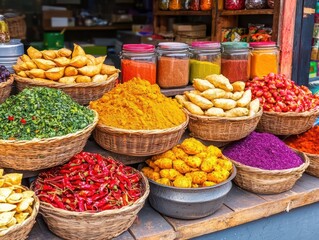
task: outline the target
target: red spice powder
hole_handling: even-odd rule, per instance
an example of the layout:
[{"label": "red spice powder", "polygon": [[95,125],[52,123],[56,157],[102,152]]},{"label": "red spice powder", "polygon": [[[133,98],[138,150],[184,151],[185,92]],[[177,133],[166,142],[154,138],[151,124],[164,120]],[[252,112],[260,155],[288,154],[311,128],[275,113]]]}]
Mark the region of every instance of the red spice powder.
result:
[{"label": "red spice powder", "polygon": [[249,66],[248,60],[242,59],[235,60],[231,59],[222,59],[221,64],[221,74],[228,78],[231,83],[237,81],[245,81],[249,80],[250,69]]},{"label": "red spice powder", "polygon": [[156,83],[156,64],[152,62],[140,61],[136,61],[128,59],[122,59],[121,62],[122,82],[126,82],[134,78],[134,77],[138,77],[145,80],[149,81],[152,85]]}]

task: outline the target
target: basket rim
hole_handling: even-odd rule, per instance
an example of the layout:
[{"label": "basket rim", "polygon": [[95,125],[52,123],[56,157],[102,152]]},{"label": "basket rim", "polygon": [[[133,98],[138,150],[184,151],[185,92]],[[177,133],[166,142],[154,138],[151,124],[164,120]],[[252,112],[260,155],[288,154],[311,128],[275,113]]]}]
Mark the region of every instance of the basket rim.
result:
[{"label": "basket rim", "polygon": [[6,80],[8,81],[2,82],[0,84],[0,88],[3,88],[7,86],[12,84],[14,82],[14,78],[13,74],[10,74],[10,77]]},{"label": "basket rim", "polygon": [[258,112],[255,114],[251,116],[233,117],[229,118],[225,117],[209,116],[192,114],[186,108],[185,110],[191,119],[201,120],[208,121],[215,121],[219,120],[223,121],[234,122],[244,121],[254,119],[261,116],[264,112],[262,108],[260,108]]},{"label": "basket rim", "polygon": [[235,164],[238,169],[242,169],[248,171],[252,173],[263,174],[271,174],[276,175],[287,174],[298,171],[304,170],[309,166],[310,162],[309,157],[308,159],[307,155],[302,152],[299,153],[304,161],[300,166],[293,168],[278,170],[269,170],[253,167],[240,163],[230,158],[229,159]]},{"label": "basket rim", "polygon": [[[9,234],[18,230],[22,228],[26,225],[30,223],[30,221],[32,221],[36,218],[39,211],[40,204],[40,200],[35,194],[33,195],[34,201],[32,212],[30,216],[24,221],[21,223],[17,224],[12,227],[9,228],[2,231],[0,231],[0,237],[5,237],[5,235]],[[28,188],[24,186],[23,186],[27,191],[28,189]]]},{"label": "basket rim", "polygon": [[298,112],[274,112],[264,111],[263,114],[265,116],[271,116],[288,117],[306,117],[314,115],[319,115],[319,108],[315,109],[311,109],[310,111]]},{"label": "basket rim", "polygon": [[91,109],[89,110],[92,110],[94,114],[94,118],[93,122],[84,128],[77,131],[73,133],[65,134],[67,135],[53,137],[49,138],[44,138],[40,139],[36,138],[29,140],[4,140],[0,139],[0,144],[12,144],[10,143],[17,144],[29,144],[45,142],[50,141],[58,141],[60,140],[69,138],[77,135],[80,133],[88,131],[90,129],[94,128],[98,122],[98,114],[95,110]]},{"label": "basket rim", "polygon": [[18,74],[13,74],[14,77],[17,82],[21,83],[25,83],[36,86],[46,86],[58,88],[80,88],[91,87],[104,86],[109,84],[117,80],[119,76],[119,74],[118,72],[109,76],[106,81],[100,82],[79,83],[70,84],[62,83],[54,81],[48,79],[47,81],[40,81],[29,78],[25,78],[17,75]]},{"label": "basket rim", "polygon": [[120,214],[124,212],[129,211],[139,204],[143,204],[146,200],[150,192],[150,188],[148,180],[143,173],[135,169],[141,175],[143,184],[144,184],[145,190],[143,195],[136,201],[133,204],[125,206],[119,209],[111,209],[98,212],[94,213],[90,212],[80,212],[70,211],[54,207],[50,204],[39,200],[40,204],[40,209],[46,208],[47,209],[55,212],[56,214],[63,215],[70,217],[100,217],[116,214]]},{"label": "basket rim", "polygon": [[304,153],[302,154],[308,155],[312,157],[319,157],[319,154],[316,154],[304,152],[292,147],[288,145],[287,144],[288,147],[295,151],[299,153]]},{"label": "basket rim", "polygon": [[134,130],[124,129],[108,126],[102,123],[98,123],[97,126],[101,131],[105,132],[105,129],[107,132],[111,132],[123,134],[160,134],[170,132],[174,132],[183,128],[186,128],[188,124],[189,120],[189,116],[185,113],[186,119],[184,122],[177,126],[170,128],[162,129],[138,130]]}]

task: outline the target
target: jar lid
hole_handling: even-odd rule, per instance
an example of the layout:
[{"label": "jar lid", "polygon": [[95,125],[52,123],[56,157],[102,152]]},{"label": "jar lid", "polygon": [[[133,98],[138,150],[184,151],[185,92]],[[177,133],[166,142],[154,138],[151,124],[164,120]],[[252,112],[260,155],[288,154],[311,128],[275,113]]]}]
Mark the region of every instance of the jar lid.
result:
[{"label": "jar lid", "polygon": [[276,47],[276,42],[270,41],[268,42],[250,42],[250,47],[255,48],[271,47]]},{"label": "jar lid", "polygon": [[166,50],[172,49],[179,50],[183,50],[188,48],[188,44],[179,42],[162,42],[158,44],[158,47],[161,49],[168,49]]},{"label": "jar lid", "polygon": [[153,45],[149,44],[124,44],[123,46],[123,50],[126,51],[139,53],[139,52],[143,53],[148,52],[154,52],[155,48]]},{"label": "jar lid", "polygon": [[219,46],[221,46],[219,42],[205,41],[195,41],[193,42],[192,42],[191,46],[197,48],[201,48],[216,49],[221,47]]},{"label": "jar lid", "polygon": [[249,48],[249,44],[245,42],[223,42],[222,45],[223,48],[226,49],[244,49]]}]

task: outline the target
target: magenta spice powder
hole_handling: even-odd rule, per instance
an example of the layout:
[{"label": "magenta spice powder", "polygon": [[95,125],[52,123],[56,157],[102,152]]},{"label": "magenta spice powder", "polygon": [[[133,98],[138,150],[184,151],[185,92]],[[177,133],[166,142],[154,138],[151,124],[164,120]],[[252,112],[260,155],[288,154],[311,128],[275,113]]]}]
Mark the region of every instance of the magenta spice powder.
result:
[{"label": "magenta spice powder", "polygon": [[277,170],[288,169],[292,168],[299,167],[303,162],[302,158],[293,151],[282,141],[274,135],[267,133],[263,133],[253,132],[245,138],[233,143],[223,149],[223,154],[229,158],[241,163],[249,166],[267,170]]}]

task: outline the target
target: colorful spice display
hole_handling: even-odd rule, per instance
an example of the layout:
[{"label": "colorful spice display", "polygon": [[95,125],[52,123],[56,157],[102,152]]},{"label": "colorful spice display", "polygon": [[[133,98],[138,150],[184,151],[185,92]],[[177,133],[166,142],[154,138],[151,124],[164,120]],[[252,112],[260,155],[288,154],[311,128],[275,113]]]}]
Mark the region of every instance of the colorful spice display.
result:
[{"label": "colorful spice display", "polygon": [[193,83],[193,79],[196,78],[204,78],[209,75],[212,74],[220,74],[221,70],[220,61],[219,64],[218,64],[217,60],[216,63],[207,61],[203,61],[192,59],[190,61],[190,82]]},{"label": "colorful spice display", "polygon": [[149,178],[161,184],[183,188],[192,188],[213,186],[226,180],[232,172],[232,163],[227,158],[223,157],[222,152],[219,148],[212,145],[206,146],[202,143],[194,138],[187,138],[182,143],[163,153],[152,157],[151,159],[146,160],[147,166],[142,168],[142,172]]},{"label": "colorful spice display", "polygon": [[122,82],[126,82],[130,80],[135,77],[138,77],[147,80],[152,84],[156,84],[156,63],[154,62],[138,61],[127,59],[123,59],[121,60],[122,78]]},{"label": "colorful spice display", "polygon": [[319,126],[316,125],[307,131],[301,134],[288,137],[284,142],[289,146],[302,152],[313,154],[319,154]]},{"label": "colorful spice display", "polygon": [[169,98],[162,94],[158,85],[154,84],[152,85],[147,81],[139,78],[135,78],[125,83],[120,84],[109,92],[103,95],[103,97],[90,103],[90,107],[99,113],[99,119],[100,123],[117,128],[138,130],[163,129],[177,126],[186,121],[186,117],[179,103],[174,99]]},{"label": "colorful spice display", "polygon": [[245,81],[249,80],[250,69],[249,66],[250,65],[248,59],[223,59],[223,57],[221,63],[222,67],[221,71],[222,75],[226,76],[230,81],[230,82],[239,81]]},{"label": "colorful spice display", "polygon": [[274,135],[267,133],[263,133],[253,132],[245,138],[229,145],[224,148],[223,154],[229,158],[241,163],[249,166],[267,170],[278,170],[294,168],[299,166],[303,164],[303,160],[292,150],[282,141]]},{"label": "colorful spice display", "polygon": [[60,90],[42,87],[36,87],[34,88],[27,88],[18,94],[10,96],[5,102],[0,105],[0,126],[1,130],[0,134],[0,138],[4,140],[30,140],[36,138],[40,139],[45,138],[60,136],[76,132],[86,127],[94,121],[94,113],[89,109],[76,103],[69,95]]},{"label": "colorful spice display", "polygon": [[143,186],[141,180],[141,176],[137,170],[113,159],[110,157],[104,157],[99,154],[86,152],[82,152],[72,157],[68,163],[40,173],[34,184],[34,191],[41,201],[46,202],[57,208],[71,211],[82,212],[84,211],[97,212],[110,209],[118,209],[133,203],[143,195]]}]

